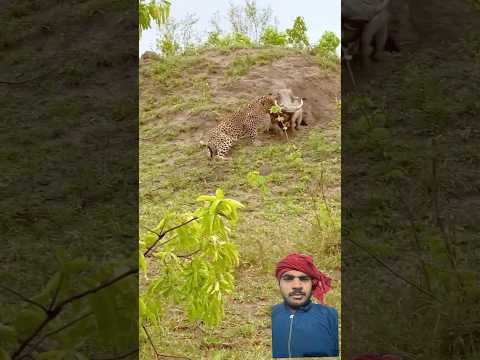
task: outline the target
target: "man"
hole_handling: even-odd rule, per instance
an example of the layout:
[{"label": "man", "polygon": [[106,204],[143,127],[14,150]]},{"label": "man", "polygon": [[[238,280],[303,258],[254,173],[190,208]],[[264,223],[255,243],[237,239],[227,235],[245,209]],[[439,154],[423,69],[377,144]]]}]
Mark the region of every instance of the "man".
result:
[{"label": "man", "polygon": [[[316,269],[311,256],[295,253],[287,256],[276,265],[276,276],[284,302],[273,306],[272,313],[272,352],[274,358],[309,357],[329,357],[338,356],[338,313],[336,309],[323,305],[324,294],[331,289],[331,279]],[[312,303],[311,297],[319,300],[322,304]]]}]

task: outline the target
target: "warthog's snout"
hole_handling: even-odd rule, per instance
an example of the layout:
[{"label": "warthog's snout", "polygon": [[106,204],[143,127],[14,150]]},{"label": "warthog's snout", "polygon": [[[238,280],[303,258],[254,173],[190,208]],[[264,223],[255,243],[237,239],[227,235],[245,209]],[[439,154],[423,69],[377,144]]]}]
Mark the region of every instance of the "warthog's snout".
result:
[{"label": "warthog's snout", "polygon": [[292,90],[288,89],[281,89],[276,92],[275,100],[275,104],[281,108],[282,112],[291,113],[295,113],[303,107],[303,99],[299,97],[293,95]]}]

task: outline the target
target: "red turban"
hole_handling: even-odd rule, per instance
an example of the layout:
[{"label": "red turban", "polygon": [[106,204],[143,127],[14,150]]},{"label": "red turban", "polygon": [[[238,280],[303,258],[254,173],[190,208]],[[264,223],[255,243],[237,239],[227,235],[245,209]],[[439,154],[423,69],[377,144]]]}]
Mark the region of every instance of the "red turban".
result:
[{"label": "red turban", "polygon": [[302,272],[308,275],[312,280],[312,296],[317,299],[322,303],[324,303],[324,296],[331,288],[331,278],[319,271],[314,265],[312,256],[294,253],[287,256],[278,263],[276,269],[276,276],[278,280],[286,271],[294,270]]}]

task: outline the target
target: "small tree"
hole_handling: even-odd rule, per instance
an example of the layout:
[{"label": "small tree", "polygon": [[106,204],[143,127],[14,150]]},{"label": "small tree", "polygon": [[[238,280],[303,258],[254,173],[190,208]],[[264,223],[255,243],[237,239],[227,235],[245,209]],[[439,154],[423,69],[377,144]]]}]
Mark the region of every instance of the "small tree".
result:
[{"label": "small tree", "polygon": [[228,11],[228,18],[232,27],[233,32],[236,33],[240,33],[246,35],[248,35],[248,26],[246,17],[243,14],[243,8],[240,6],[235,6],[234,4],[230,3],[230,7]]},{"label": "small tree", "polygon": [[272,17],[272,11],[270,7],[263,9],[258,9],[255,0],[246,0],[245,13],[255,43],[258,43],[260,34],[262,34],[270,21]]},{"label": "small tree", "polygon": [[334,55],[336,54],[336,50],[340,43],[340,39],[337,37],[335,33],[329,31],[325,31],[318,43],[314,48],[314,53],[319,54]]},{"label": "small tree", "polygon": [[[174,304],[181,305],[190,321],[202,321],[208,326],[217,326],[224,316],[224,296],[234,290],[234,270],[240,261],[237,246],[230,238],[230,224],[234,225],[237,220],[237,209],[242,208],[242,204],[234,200],[224,198],[223,190],[217,189],[215,196],[204,195],[196,199],[204,205],[191,214],[176,215],[168,213],[159,224],[140,240],[139,261],[141,273],[147,280],[148,284],[140,297],[140,328],[148,335],[146,324],[159,324],[164,309]],[[149,272],[150,267],[156,263],[159,271]]]},{"label": "small tree", "polygon": [[265,29],[260,38],[260,43],[264,45],[276,45],[285,46],[287,42],[287,36],[284,32],[280,32],[275,28],[271,26]]},{"label": "small tree", "polygon": [[229,34],[223,37],[218,32],[214,31],[215,32],[210,32],[206,43],[208,47],[209,46],[227,49],[234,48],[238,48],[253,47],[254,45],[250,38],[243,34],[239,33],[235,33]]},{"label": "small tree", "polygon": [[304,46],[309,47],[309,42],[306,34],[307,28],[305,23],[303,17],[298,16],[295,20],[293,28],[286,30],[288,43],[292,44],[295,46],[303,47]]},{"label": "small tree", "polygon": [[169,18],[165,23],[160,30],[160,37],[157,41],[157,46],[164,56],[169,56],[177,54],[181,50],[185,50],[192,47],[199,39],[195,37],[195,34],[192,27],[200,20],[192,14],[187,14],[183,20],[177,21],[173,18]]}]

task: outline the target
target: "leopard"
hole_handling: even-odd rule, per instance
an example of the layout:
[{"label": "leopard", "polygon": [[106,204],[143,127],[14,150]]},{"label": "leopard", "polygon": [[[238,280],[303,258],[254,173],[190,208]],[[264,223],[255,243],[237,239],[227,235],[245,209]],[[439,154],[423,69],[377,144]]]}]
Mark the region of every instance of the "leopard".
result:
[{"label": "leopard", "polygon": [[260,97],[245,107],[237,111],[222,121],[214,128],[208,132],[207,136],[208,140],[206,144],[202,143],[207,146],[210,160],[215,157],[222,159],[226,159],[227,154],[239,139],[248,137],[253,145],[257,142],[258,126],[265,122],[267,115],[270,114],[270,109],[275,105],[275,101],[271,93]]}]

